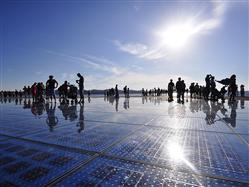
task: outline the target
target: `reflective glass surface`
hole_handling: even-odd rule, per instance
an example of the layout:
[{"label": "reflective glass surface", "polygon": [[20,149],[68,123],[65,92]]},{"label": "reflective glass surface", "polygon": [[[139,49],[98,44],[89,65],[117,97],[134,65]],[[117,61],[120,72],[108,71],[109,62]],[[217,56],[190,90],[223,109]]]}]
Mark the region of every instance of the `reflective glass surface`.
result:
[{"label": "reflective glass surface", "polygon": [[0,175],[0,186],[126,186],[249,186],[249,108],[249,101],[241,100],[230,103],[223,103],[206,101],[199,99],[188,99],[183,103],[169,102],[163,97],[136,97],[115,99],[99,97],[100,98],[85,98],[85,103],[81,104],[53,102],[43,103],[33,103],[31,99],[0,99]]}]

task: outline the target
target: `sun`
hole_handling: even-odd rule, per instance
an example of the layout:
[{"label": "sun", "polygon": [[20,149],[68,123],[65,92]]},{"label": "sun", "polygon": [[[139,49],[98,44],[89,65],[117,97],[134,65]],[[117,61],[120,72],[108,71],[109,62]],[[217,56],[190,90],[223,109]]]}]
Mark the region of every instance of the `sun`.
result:
[{"label": "sun", "polygon": [[188,44],[192,36],[195,32],[194,26],[191,23],[187,22],[188,23],[180,24],[181,23],[171,25],[165,29],[161,29],[161,30],[157,32],[161,45],[166,46],[169,48],[174,49],[178,49],[182,48]]}]

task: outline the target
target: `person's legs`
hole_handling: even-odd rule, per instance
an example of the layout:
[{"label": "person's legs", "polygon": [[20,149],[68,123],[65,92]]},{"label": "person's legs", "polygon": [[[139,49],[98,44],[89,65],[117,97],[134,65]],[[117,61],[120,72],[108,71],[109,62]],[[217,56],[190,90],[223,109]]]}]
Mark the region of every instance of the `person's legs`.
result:
[{"label": "person's legs", "polygon": [[53,92],[53,96],[55,103],[56,101],[55,92],[54,94]]},{"label": "person's legs", "polygon": [[84,88],[80,87],[79,87],[80,101],[80,102],[84,102]]}]

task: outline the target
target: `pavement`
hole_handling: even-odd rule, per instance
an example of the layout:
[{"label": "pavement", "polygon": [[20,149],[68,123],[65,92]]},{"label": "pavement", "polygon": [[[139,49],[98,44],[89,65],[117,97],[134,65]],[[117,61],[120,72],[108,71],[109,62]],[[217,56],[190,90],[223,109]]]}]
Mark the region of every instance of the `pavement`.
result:
[{"label": "pavement", "polygon": [[249,114],[249,101],[245,99],[239,99],[231,104],[227,100],[224,104],[215,102],[186,98],[184,104],[174,101],[169,103],[166,97],[136,97],[115,99],[111,98],[97,97],[99,98],[85,98],[85,103],[80,105],[54,103],[38,104],[29,99],[14,99],[0,100],[0,176],[0,186],[83,186],[220,186],[249,186]]}]

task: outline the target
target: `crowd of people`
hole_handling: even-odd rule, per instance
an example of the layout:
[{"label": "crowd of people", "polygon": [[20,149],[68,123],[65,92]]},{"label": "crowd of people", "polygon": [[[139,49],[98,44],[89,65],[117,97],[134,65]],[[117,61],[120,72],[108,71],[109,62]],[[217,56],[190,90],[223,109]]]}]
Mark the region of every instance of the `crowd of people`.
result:
[{"label": "crowd of people", "polygon": [[[22,90],[18,91],[16,89],[13,93],[13,91],[2,91],[0,92],[0,96],[5,98],[9,97],[10,98],[23,98],[21,97],[27,98],[31,98],[32,96],[33,102],[37,102],[40,103],[45,102],[45,100],[49,101],[50,100],[56,102],[56,94],[55,92],[57,91],[59,98],[60,101],[65,102],[69,102],[68,98],[69,99],[71,99],[77,103],[83,103],[84,101],[84,77],[79,73],[76,75],[80,78],[75,82],[78,84],[78,88],[72,84],[70,84],[66,81],[61,85],[59,87],[59,83],[54,79],[53,75],[50,75],[48,80],[46,81],[45,86],[43,82],[35,82],[30,86],[24,86]],[[78,102],[77,97],[79,91],[80,100]],[[90,96],[90,92],[88,92],[88,96]],[[58,88],[57,90],[55,89]]]},{"label": "crowd of people", "polygon": [[[164,94],[168,96],[168,101],[170,102],[174,101],[173,96],[174,91],[176,91],[177,99],[178,103],[184,103],[184,97],[186,93],[190,92],[190,98],[202,98],[206,100],[218,101],[220,98],[224,103],[225,99],[225,94],[228,93],[229,101],[234,101],[238,90],[238,87],[236,83],[236,75],[233,75],[229,78],[221,80],[215,80],[215,77],[208,73],[205,78],[206,85],[200,85],[197,83],[191,83],[188,89],[184,81],[180,76],[175,84],[171,78],[167,88],[168,89],[157,88],[146,90],[143,87],[141,91],[142,96],[160,96]],[[0,94],[1,97],[10,97],[21,98],[32,97],[34,102],[43,102],[46,100],[50,100],[56,102],[56,91],[58,95],[60,102],[68,102],[71,98],[71,102],[80,103],[84,103],[84,77],[79,73],[77,73],[78,80],[76,80],[78,87],[66,81],[61,85],[56,81],[51,74],[45,84],[42,82],[35,82],[30,86],[24,86],[22,90],[18,91],[1,91]],[[118,84],[116,84],[115,88],[111,88],[104,91],[104,96],[109,97],[120,98],[119,92],[121,92],[118,88]],[[130,98],[130,90],[126,85],[123,89],[123,93],[125,98]],[[241,96],[244,97],[245,96],[244,85],[241,85],[240,88]],[[216,87],[216,82],[217,82],[223,85],[219,91]],[[88,97],[90,97],[90,91],[87,92]],[[78,101],[78,94],[80,99]]]}]

